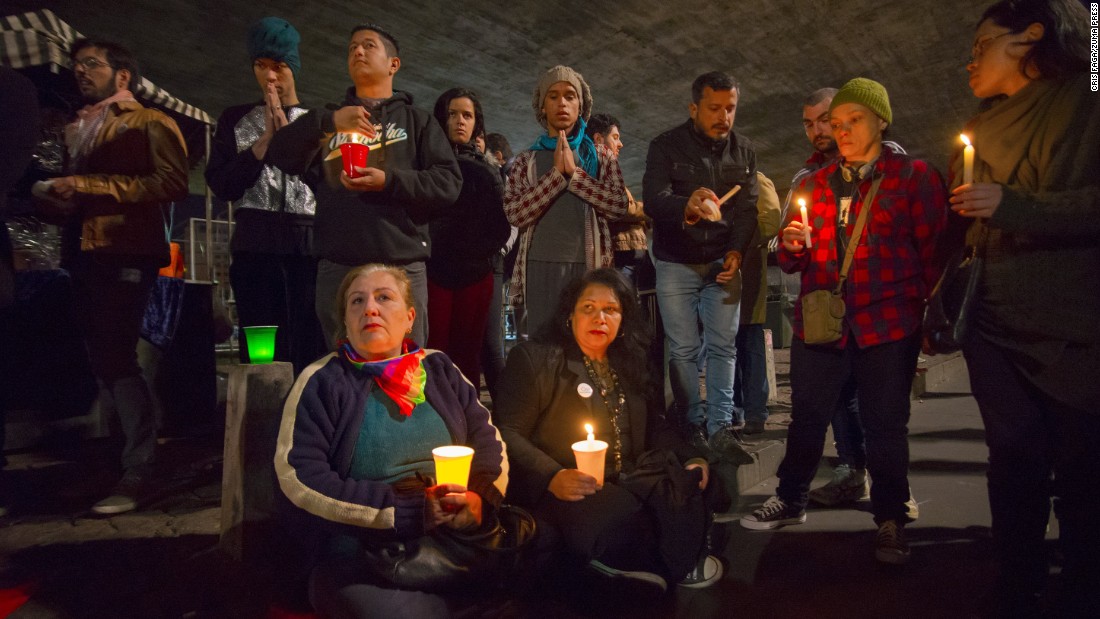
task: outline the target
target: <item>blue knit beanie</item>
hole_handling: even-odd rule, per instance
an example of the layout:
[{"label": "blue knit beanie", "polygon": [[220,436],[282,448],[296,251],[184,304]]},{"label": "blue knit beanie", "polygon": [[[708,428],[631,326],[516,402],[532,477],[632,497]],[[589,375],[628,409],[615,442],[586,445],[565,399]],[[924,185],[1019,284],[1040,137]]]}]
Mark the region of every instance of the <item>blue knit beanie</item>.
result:
[{"label": "blue knit beanie", "polygon": [[300,40],[300,34],[290,23],[283,19],[276,17],[266,17],[253,24],[248,32],[247,46],[250,60],[254,61],[259,58],[268,58],[275,61],[286,63],[296,76],[301,67],[298,47]]}]

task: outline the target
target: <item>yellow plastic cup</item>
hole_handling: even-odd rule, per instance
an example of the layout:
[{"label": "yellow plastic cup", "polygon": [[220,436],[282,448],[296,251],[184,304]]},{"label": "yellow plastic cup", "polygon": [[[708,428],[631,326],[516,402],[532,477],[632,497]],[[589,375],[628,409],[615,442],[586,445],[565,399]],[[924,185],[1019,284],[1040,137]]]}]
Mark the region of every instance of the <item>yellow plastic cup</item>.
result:
[{"label": "yellow plastic cup", "polygon": [[441,446],[432,450],[435,467],[437,484],[455,484],[465,487],[467,486],[474,450],[468,446]]},{"label": "yellow plastic cup", "polygon": [[608,443],[601,440],[584,440],[572,444],[572,449],[574,453],[578,470],[596,478],[598,488],[602,487],[604,479],[606,452],[608,448]]}]

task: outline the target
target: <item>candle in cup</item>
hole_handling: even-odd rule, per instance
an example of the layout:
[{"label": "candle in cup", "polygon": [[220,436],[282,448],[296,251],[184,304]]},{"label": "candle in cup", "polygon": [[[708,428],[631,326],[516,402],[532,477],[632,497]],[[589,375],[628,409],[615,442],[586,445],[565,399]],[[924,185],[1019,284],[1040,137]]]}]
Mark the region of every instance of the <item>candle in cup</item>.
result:
[{"label": "candle in cup", "polygon": [[468,479],[474,450],[466,446],[451,446],[436,447],[432,452],[436,470],[436,484],[455,484],[466,487],[468,483]]},{"label": "candle in cup", "polygon": [[606,456],[608,445],[605,441],[595,440],[593,435],[590,431],[587,440],[575,442],[572,446],[577,465],[577,470],[596,478],[597,488],[601,488],[603,484]]},{"label": "candle in cup", "polygon": [[963,185],[970,185],[973,181],[973,173],[975,150],[969,139],[964,133],[959,136],[965,145],[963,152]]},{"label": "candle in cup", "polygon": [[805,246],[807,249],[812,248],[812,243],[809,231],[808,213],[805,200],[799,197],[798,202],[800,206],[801,216],[804,227],[805,236],[804,241]]}]

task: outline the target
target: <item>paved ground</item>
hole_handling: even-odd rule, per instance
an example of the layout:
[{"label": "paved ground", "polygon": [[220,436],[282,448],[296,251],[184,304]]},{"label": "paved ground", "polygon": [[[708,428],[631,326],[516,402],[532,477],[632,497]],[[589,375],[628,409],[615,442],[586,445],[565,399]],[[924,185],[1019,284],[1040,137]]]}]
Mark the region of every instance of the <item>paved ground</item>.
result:
[{"label": "paved ground", "polygon": [[[80,617],[270,617],[268,606],[273,599],[292,609],[301,602],[293,573],[262,576],[229,562],[216,548],[219,519],[221,437],[210,436],[171,440],[163,446],[172,487],[133,514],[99,519],[85,511],[114,481],[112,445],[100,442],[58,440],[52,447],[14,454],[4,482],[15,497],[13,513],[0,520],[0,587],[32,586],[30,600],[10,616],[16,619]],[[876,566],[871,553],[873,526],[870,515],[858,509],[811,510],[807,524],[773,532],[749,532],[734,523],[719,528],[718,537],[726,539],[727,574],[719,585],[703,591],[680,590],[662,599],[635,604],[622,615],[664,617],[965,617],[971,614],[991,572],[984,473],[986,454],[980,420],[963,373],[956,372],[921,401],[914,401],[911,428],[911,484],[921,507],[921,520],[909,529],[914,549],[911,565],[896,570]],[[785,351],[777,351],[780,394],[769,429],[758,446],[761,462],[740,474],[739,511],[747,512],[775,491],[774,466],[781,454],[789,393]],[[510,610],[526,616],[605,616],[607,608],[548,595],[545,600]],[[829,475],[826,462],[819,471],[819,484]]]}]

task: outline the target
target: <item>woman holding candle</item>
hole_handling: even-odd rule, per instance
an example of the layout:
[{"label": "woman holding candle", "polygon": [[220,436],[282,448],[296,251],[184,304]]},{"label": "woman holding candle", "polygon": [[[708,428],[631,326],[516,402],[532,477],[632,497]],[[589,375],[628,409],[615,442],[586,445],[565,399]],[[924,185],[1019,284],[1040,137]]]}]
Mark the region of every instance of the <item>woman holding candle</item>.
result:
[{"label": "woman holding candle", "polygon": [[[613,268],[593,270],[569,284],[562,294],[553,319],[529,342],[521,343],[511,351],[501,380],[500,399],[494,414],[509,447],[512,476],[508,500],[528,507],[561,537],[568,556],[562,560],[588,564],[604,574],[625,576],[664,590],[668,581],[696,587],[708,586],[721,577],[721,562],[706,553],[706,534],[714,508],[725,510],[729,502],[721,482],[709,470],[706,460],[665,425],[659,395],[646,366],[646,326],[630,284]],[[572,446],[586,438],[585,423],[594,427],[590,438],[606,442],[604,485],[600,489],[594,476],[579,471]]]},{"label": "woman holding candle", "polygon": [[[305,513],[309,533],[316,533],[312,550],[319,561],[311,576],[310,596],[315,608],[325,616],[447,616],[448,600],[430,593],[398,590],[365,567],[361,552],[383,542],[416,540],[437,526],[472,532],[491,520],[507,483],[507,463],[502,442],[474,388],[443,353],[424,351],[408,338],[416,315],[409,280],[400,268],[367,264],[348,273],[338,290],[337,307],[343,334],[336,352],[312,364],[298,378],[284,408],[274,463],[280,486],[288,499]],[[427,487],[423,479],[434,474],[432,448],[449,444],[470,446],[474,452],[467,486],[449,484]]]},{"label": "woman holding candle", "polygon": [[[907,504],[909,499],[907,426],[910,410],[910,386],[917,366],[924,300],[939,276],[932,259],[936,240],[946,221],[947,197],[941,176],[927,163],[883,148],[883,133],[894,118],[885,86],[865,78],[855,78],[843,86],[830,102],[830,125],[841,157],[807,177],[797,192],[807,199],[808,224],[793,216],[782,233],[778,262],[785,273],[801,272],[801,291],[793,325],[796,333],[791,349],[792,416],[786,454],[778,472],[780,480],[776,495],[740,521],[746,529],[763,530],[804,523],[808,491],[822,454],[826,431],[846,386],[855,383],[867,450],[867,467],[872,477],[871,502],[877,531],[873,552],[879,562],[898,564],[908,562],[910,552],[902,529],[909,520]],[[845,304],[839,340],[827,343],[806,343],[803,300],[812,292],[838,290]],[[840,272],[851,248],[851,263],[843,281]]]},{"label": "woman holding candle", "polygon": [[[952,234],[945,236],[945,253],[985,235],[985,260],[971,329],[963,347],[973,392],[983,416],[989,450],[988,488],[994,540],[1001,569],[990,599],[992,615],[1034,616],[1042,605],[1063,617],[1100,617],[1100,529],[1095,522],[1097,481],[1100,477],[1100,328],[1100,100],[1089,84],[1089,14],[1076,0],[1011,0],[991,5],[977,24],[968,68],[971,91],[983,102],[966,128],[975,148],[973,183],[965,183],[962,157],[955,156],[952,186]],[[1061,540],[1063,601],[1039,604],[1049,570],[1044,541],[1053,496]]]}]

